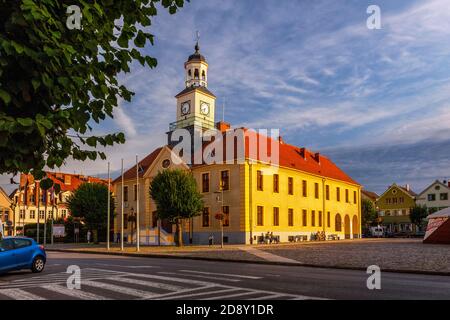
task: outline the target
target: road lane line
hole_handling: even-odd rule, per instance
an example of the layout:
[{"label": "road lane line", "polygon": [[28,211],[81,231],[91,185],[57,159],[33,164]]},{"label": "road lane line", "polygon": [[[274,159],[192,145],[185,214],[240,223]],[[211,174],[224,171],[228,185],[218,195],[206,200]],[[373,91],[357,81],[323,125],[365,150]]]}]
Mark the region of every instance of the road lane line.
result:
[{"label": "road lane line", "polygon": [[168,300],[172,299],[189,298],[196,296],[209,295],[213,294],[230,292],[240,290],[237,288],[230,288],[228,289],[222,289],[213,291],[197,293],[184,295],[178,296],[174,295],[176,296],[165,297],[159,298],[157,297],[158,300]]},{"label": "road lane line", "polygon": [[178,291],[186,289],[185,287],[184,287],[173,285],[157,282],[153,282],[141,280],[127,278],[121,277],[110,277],[109,280],[112,280],[125,283],[134,284],[150,287],[162,289],[170,291]]},{"label": "road lane line", "polygon": [[220,279],[216,277],[200,275],[187,274],[172,272],[158,272],[159,274],[176,275],[181,276],[185,276],[192,277],[209,279],[214,280],[220,280],[230,282],[239,282],[242,280],[234,279]]},{"label": "road lane line", "polygon": [[238,277],[236,278],[254,279],[262,279],[262,277],[253,276],[239,275],[234,274],[218,273],[206,272],[190,270],[178,270],[182,272],[194,273],[212,275],[227,276]]},{"label": "road lane line", "polygon": [[0,289],[0,294],[5,295],[15,300],[47,300],[44,298],[36,295],[26,291],[19,289],[2,289],[1,291]]},{"label": "road lane line", "polygon": [[66,287],[59,285],[48,285],[46,286],[42,286],[42,289],[43,288],[50,291],[77,298],[83,300],[112,300],[110,299],[102,296],[87,292],[75,289],[69,289]]},{"label": "road lane line", "polygon": [[152,297],[158,294],[156,293],[150,292],[137,289],[130,288],[101,282],[95,281],[88,281],[90,280],[84,281],[82,279],[82,285],[85,285],[98,288],[107,290],[119,293],[128,295],[142,298],[151,297]]}]

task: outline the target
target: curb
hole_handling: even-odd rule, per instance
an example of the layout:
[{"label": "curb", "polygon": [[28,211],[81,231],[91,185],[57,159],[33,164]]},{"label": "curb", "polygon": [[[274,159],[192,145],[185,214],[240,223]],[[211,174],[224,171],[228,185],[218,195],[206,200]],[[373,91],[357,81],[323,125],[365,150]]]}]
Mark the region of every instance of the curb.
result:
[{"label": "curb", "polygon": [[[175,259],[194,260],[231,263],[244,263],[251,264],[272,265],[298,267],[305,267],[327,269],[352,270],[362,271],[366,272],[367,268],[357,267],[335,266],[316,265],[312,264],[283,262],[265,261],[257,261],[241,259],[230,260],[217,258],[182,256],[159,254],[138,253],[116,252],[93,251],[89,251],[65,249],[46,249],[46,251],[53,252],[79,253],[86,254],[95,254],[108,255],[121,256],[145,258],[156,258]],[[450,276],[450,272],[431,271],[419,270],[386,269],[381,269],[382,272],[410,274],[432,275],[441,276]]]}]

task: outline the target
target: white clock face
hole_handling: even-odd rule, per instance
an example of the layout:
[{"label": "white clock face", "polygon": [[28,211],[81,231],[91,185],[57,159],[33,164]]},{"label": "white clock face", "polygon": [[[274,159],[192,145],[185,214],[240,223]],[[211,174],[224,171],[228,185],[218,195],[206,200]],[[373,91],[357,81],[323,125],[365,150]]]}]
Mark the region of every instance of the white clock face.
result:
[{"label": "white clock face", "polygon": [[200,107],[200,112],[204,115],[208,115],[209,113],[209,104],[203,102]]},{"label": "white clock face", "polygon": [[185,102],[181,104],[181,114],[184,115],[188,115],[186,114],[190,113],[190,104],[189,102]]}]

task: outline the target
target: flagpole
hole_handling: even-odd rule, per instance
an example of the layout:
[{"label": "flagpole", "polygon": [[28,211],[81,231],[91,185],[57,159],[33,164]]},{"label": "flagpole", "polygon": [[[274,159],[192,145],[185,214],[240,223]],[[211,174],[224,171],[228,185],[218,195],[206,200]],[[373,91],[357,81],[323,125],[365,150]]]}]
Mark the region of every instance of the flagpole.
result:
[{"label": "flagpole", "polygon": [[124,165],[123,164],[124,160],[122,158],[121,163],[121,206],[121,251],[125,250],[124,249],[124,180],[123,169]]},{"label": "flagpole", "polygon": [[47,225],[47,195],[48,197],[47,189],[43,190],[45,193],[44,192],[45,197],[45,201],[44,208],[45,212],[44,217],[44,237],[43,242],[44,246],[46,246],[46,242],[47,238],[46,239]]},{"label": "flagpole", "polygon": [[110,250],[110,162],[108,162],[108,183],[107,202],[107,250]]},{"label": "flagpole", "polygon": [[39,236],[40,230],[40,191],[39,193],[40,185],[38,189],[38,185],[36,181],[35,184],[35,190],[37,198],[38,203],[37,210],[38,217],[37,218],[37,242],[39,245],[40,238],[40,234]]},{"label": "flagpole", "polygon": [[139,209],[139,172],[138,155],[136,155],[136,185],[137,183],[136,190],[136,228],[137,230],[136,235],[137,239],[136,244],[137,245],[136,250],[139,251],[140,249],[140,225],[139,214],[140,216]]}]

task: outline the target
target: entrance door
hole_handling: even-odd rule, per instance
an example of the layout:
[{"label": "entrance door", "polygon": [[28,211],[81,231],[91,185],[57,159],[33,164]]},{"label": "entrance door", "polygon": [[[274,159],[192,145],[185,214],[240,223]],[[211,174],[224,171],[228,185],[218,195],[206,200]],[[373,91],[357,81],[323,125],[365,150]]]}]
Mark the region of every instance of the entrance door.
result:
[{"label": "entrance door", "polygon": [[348,215],[345,215],[344,223],[344,227],[345,239],[350,239],[350,231],[351,233],[350,226],[350,219]]}]

